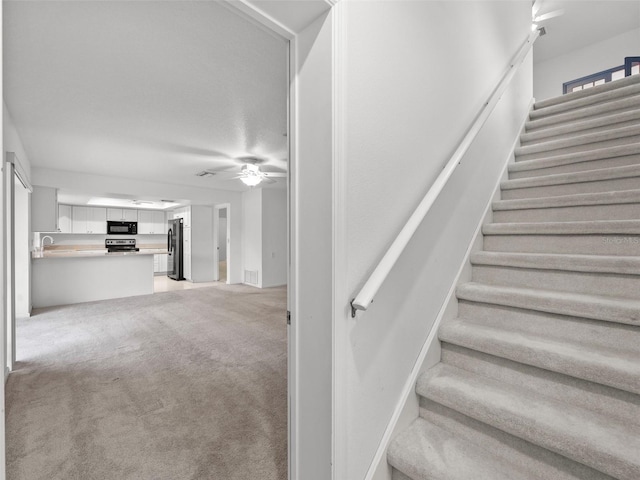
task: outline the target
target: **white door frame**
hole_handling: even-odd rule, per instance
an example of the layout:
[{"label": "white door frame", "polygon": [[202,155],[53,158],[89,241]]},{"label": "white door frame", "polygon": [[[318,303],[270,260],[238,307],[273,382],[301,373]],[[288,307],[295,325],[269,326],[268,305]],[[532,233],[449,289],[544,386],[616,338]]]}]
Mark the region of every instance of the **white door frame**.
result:
[{"label": "white door frame", "polygon": [[226,234],[225,238],[226,244],[226,251],[227,273],[225,283],[230,285],[230,274],[229,276],[231,262],[230,253],[231,244],[230,240],[231,234],[231,223],[230,219],[231,213],[231,203],[225,203],[223,204],[215,205],[214,208],[213,228],[214,232],[214,280],[218,282],[220,278],[219,267],[219,230],[220,210],[226,210]]},{"label": "white door frame", "polygon": [[[227,0],[228,4],[268,30],[289,41],[289,116],[288,235],[289,257],[287,307],[292,317],[288,330],[289,480],[311,480],[344,479],[346,460],[343,413],[342,372],[337,371],[336,360],[342,357],[343,350],[340,346],[333,351],[333,335],[342,333],[343,327],[336,312],[346,311],[347,301],[339,298],[343,278],[336,279],[335,265],[345,259],[343,253],[334,251],[335,245],[339,245],[344,231],[331,232],[323,248],[330,251],[321,258],[305,244],[308,234],[300,224],[305,222],[313,195],[300,188],[321,188],[323,200],[313,199],[317,203],[322,202],[333,219],[329,229],[342,228],[343,211],[334,211],[335,200],[341,200],[343,193],[341,151],[335,145],[337,135],[339,143],[342,133],[336,130],[341,124],[334,120],[337,89],[333,88],[329,103],[316,102],[301,109],[298,100],[304,89],[309,103],[309,84],[315,85],[313,75],[305,71],[306,64],[301,52],[317,51],[330,52],[331,62],[315,62],[314,68],[320,68],[323,79],[331,78],[334,69],[333,57],[342,45],[337,45],[335,32],[343,26],[333,24],[333,8],[339,0],[309,0],[293,2],[262,2],[258,0]],[[320,33],[311,39],[309,28],[316,20],[329,17],[332,31],[329,36]],[[327,329],[331,329],[332,345],[320,344],[309,337],[319,324],[326,340]],[[331,118],[331,132],[317,133],[315,113]],[[322,164],[322,182],[326,182],[327,169],[331,169],[331,184],[313,185],[317,162]],[[323,146],[331,142],[329,153],[320,158],[312,152],[318,143]],[[322,373],[322,390],[316,386],[309,388],[311,375]],[[301,171],[298,161],[304,151],[306,171]],[[317,359],[312,358],[314,350],[321,352]],[[307,328],[304,334],[300,332],[303,323]],[[327,427],[330,431],[328,443],[326,436]],[[313,264],[314,271],[309,271],[309,263]],[[315,436],[315,430],[323,432]],[[322,398],[317,400],[319,391]]]}]

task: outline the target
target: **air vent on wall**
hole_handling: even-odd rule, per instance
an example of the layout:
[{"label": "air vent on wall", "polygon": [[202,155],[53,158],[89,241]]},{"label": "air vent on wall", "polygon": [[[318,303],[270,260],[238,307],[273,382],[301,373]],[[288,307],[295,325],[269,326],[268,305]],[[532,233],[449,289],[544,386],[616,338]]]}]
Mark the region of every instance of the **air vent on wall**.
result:
[{"label": "air vent on wall", "polygon": [[245,283],[253,285],[258,285],[258,271],[254,271],[246,270],[244,271],[245,275]]}]

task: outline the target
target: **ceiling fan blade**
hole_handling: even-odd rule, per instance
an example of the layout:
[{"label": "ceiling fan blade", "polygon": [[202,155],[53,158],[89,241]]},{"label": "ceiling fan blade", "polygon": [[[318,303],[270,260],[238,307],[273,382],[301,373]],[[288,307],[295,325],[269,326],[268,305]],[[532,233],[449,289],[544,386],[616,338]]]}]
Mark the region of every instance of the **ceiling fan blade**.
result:
[{"label": "ceiling fan blade", "polygon": [[285,178],[289,175],[287,173],[275,172],[262,172],[263,176],[273,178]]},{"label": "ceiling fan blade", "polygon": [[263,177],[262,183],[263,182],[267,184],[270,184],[277,183],[276,180],[271,179],[266,177]]},{"label": "ceiling fan blade", "polygon": [[534,22],[540,22],[553,18],[563,15],[565,13],[564,9],[560,9],[544,14],[543,14],[534,18]]},{"label": "ceiling fan blade", "polygon": [[532,16],[535,17],[537,13],[540,9],[542,4],[542,0],[535,0],[532,7]]}]

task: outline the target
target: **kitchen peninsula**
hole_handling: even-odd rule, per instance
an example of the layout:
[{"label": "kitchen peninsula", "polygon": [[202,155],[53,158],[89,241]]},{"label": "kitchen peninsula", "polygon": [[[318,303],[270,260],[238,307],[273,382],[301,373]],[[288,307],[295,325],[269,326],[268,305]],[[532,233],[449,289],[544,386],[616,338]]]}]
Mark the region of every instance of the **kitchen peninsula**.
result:
[{"label": "kitchen peninsula", "polygon": [[47,246],[42,252],[36,251],[32,253],[32,303],[34,308],[45,307],[148,294],[154,294],[154,255],[168,254],[167,250],[162,248],[142,248],[138,251],[126,252],[109,252],[105,249],[75,248],[68,246],[61,248]]}]

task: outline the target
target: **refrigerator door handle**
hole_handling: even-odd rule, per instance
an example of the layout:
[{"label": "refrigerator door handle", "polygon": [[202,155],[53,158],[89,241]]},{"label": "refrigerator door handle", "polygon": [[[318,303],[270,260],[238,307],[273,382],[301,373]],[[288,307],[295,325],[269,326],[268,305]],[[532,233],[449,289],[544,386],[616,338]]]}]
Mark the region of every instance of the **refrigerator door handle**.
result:
[{"label": "refrigerator door handle", "polygon": [[168,232],[167,241],[167,249],[170,253],[171,251],[171,245],[172,229],[170,228]]}]

